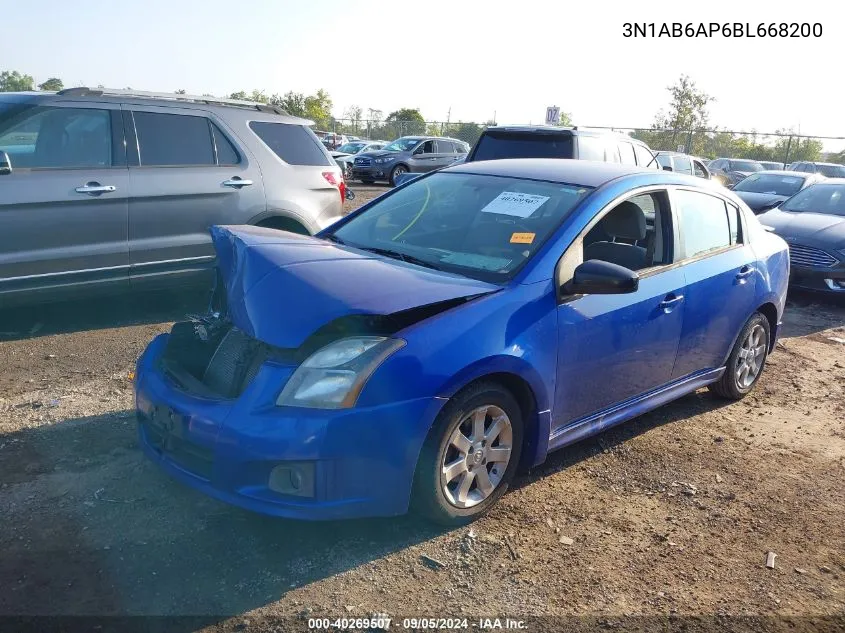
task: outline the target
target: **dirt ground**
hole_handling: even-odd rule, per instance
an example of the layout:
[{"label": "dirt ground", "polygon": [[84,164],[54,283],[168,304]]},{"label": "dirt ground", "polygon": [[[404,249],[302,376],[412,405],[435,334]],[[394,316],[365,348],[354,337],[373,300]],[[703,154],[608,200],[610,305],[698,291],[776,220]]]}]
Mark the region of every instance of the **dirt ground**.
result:
[{"label": "dirt ground", "polygon": [[[707,616],[735,631],[742,616],[761,616],[754,630],[773,629],[788,621],[788,630],[843,630],[845,619],[845,305],[800,294],[790,299],[782,338],[753,394],[728,406],[703,390],[552,456],[544,466],[524,475],[491,513],[471,527],[445,532],[412,518],[311,524],[267,518],[225,506],[171,480],[143,457],[137,447],[129,371],[145,343],[187,312],[203,310],[203,296],[126,299],[0,313],[0,615],[209,615],[202,622],[171,620],[176,629],[259,630],[268,622],[288,622],[265,630],[307,629],[307,618],[391,616],[396,629],[407,616],[476,618],[547,616],[528,629],[625,628],[632,616]],[[767,552],[776,553],[774,569],[766,567]]]}]

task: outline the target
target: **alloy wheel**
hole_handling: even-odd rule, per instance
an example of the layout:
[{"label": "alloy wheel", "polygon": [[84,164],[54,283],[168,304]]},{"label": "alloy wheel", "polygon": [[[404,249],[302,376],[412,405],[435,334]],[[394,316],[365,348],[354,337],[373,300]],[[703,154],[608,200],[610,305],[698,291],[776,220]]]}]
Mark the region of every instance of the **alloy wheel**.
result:
[{"label": "alloy wheel", "polygon": [[458,508],[470,508],[482,502],[490,496],[501,482],[512,457],[513,447],[513,427],[510,419],[502,409],[492,404],[475,408],[457,424],[451,434],[441,464],[441,483],[443,492],[449,503]]},{"label": "alloy wheel", "polygon": [[767,342],[765,329],[758,323],[751,329],[743,342],[737,358],[735,373],[737,384],[741,389],[747,389],[755,382],[761,371],[765,358]]}]

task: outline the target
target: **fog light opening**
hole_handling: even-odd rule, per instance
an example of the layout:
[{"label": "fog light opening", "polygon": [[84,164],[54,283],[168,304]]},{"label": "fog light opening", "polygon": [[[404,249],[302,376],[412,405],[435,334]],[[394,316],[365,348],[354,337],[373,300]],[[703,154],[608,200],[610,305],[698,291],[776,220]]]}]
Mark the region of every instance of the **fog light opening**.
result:
[{"label": "fog light opening", "polygon": [[303,497],[315,497],[315,469],[313,463],[305,462],[290,462],[275,467],[271,470],[268,482],[268,486],[271,490],[280,494],[291,495]]},{"label": "fog light opening", "polygon": [[824,279],[825,284],[832,290],[841,290],[845,291],[845,279],[831,279],[827,278],[829,279]]}]

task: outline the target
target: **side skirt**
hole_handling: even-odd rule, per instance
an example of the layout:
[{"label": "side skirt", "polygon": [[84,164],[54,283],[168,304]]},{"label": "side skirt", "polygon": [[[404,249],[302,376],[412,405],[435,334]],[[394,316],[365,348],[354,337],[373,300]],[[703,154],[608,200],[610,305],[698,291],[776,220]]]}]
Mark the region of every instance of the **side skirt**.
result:
[{"label": "side skirt", "polygon": [[599,433],[609,428],[652,410],[680,397],[718,380],[726,369],[722,367],[717,369],[698,372],[684,378],[618,404],[599,412],[577,420],[552,433],[549,440],[549,451],[553,451]]}]

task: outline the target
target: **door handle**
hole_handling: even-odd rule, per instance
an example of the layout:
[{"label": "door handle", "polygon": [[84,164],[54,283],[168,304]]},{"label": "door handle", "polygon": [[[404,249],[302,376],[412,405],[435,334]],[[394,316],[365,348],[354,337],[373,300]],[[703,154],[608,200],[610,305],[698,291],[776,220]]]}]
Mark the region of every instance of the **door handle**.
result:
[{"label": "door handle", "polygon": [[670,311],[684,299],[684,295],[676,295],[673,293],[669,293],[659,305],[659,307],[665,311]]},{"label": "door handle", "polygon": [[253,180],[243,179],[236,176],[231,179],[223,181],[222,186],[238,189],[242,187],[249,186],[253,184]]},{"label": "door handle", "polygon": [[97,196],[106,193],[110,193],[116,191],[116,187],[112,185],[101,185],[96,182],[89,182],[84,185],[74,189],[78,193],[79,193]]},{"label": "door handle", "polygon": [[755,272],[755,267],[747,265],[742,267],[736,275],[736,279],[742,280],[750,276]]}]

